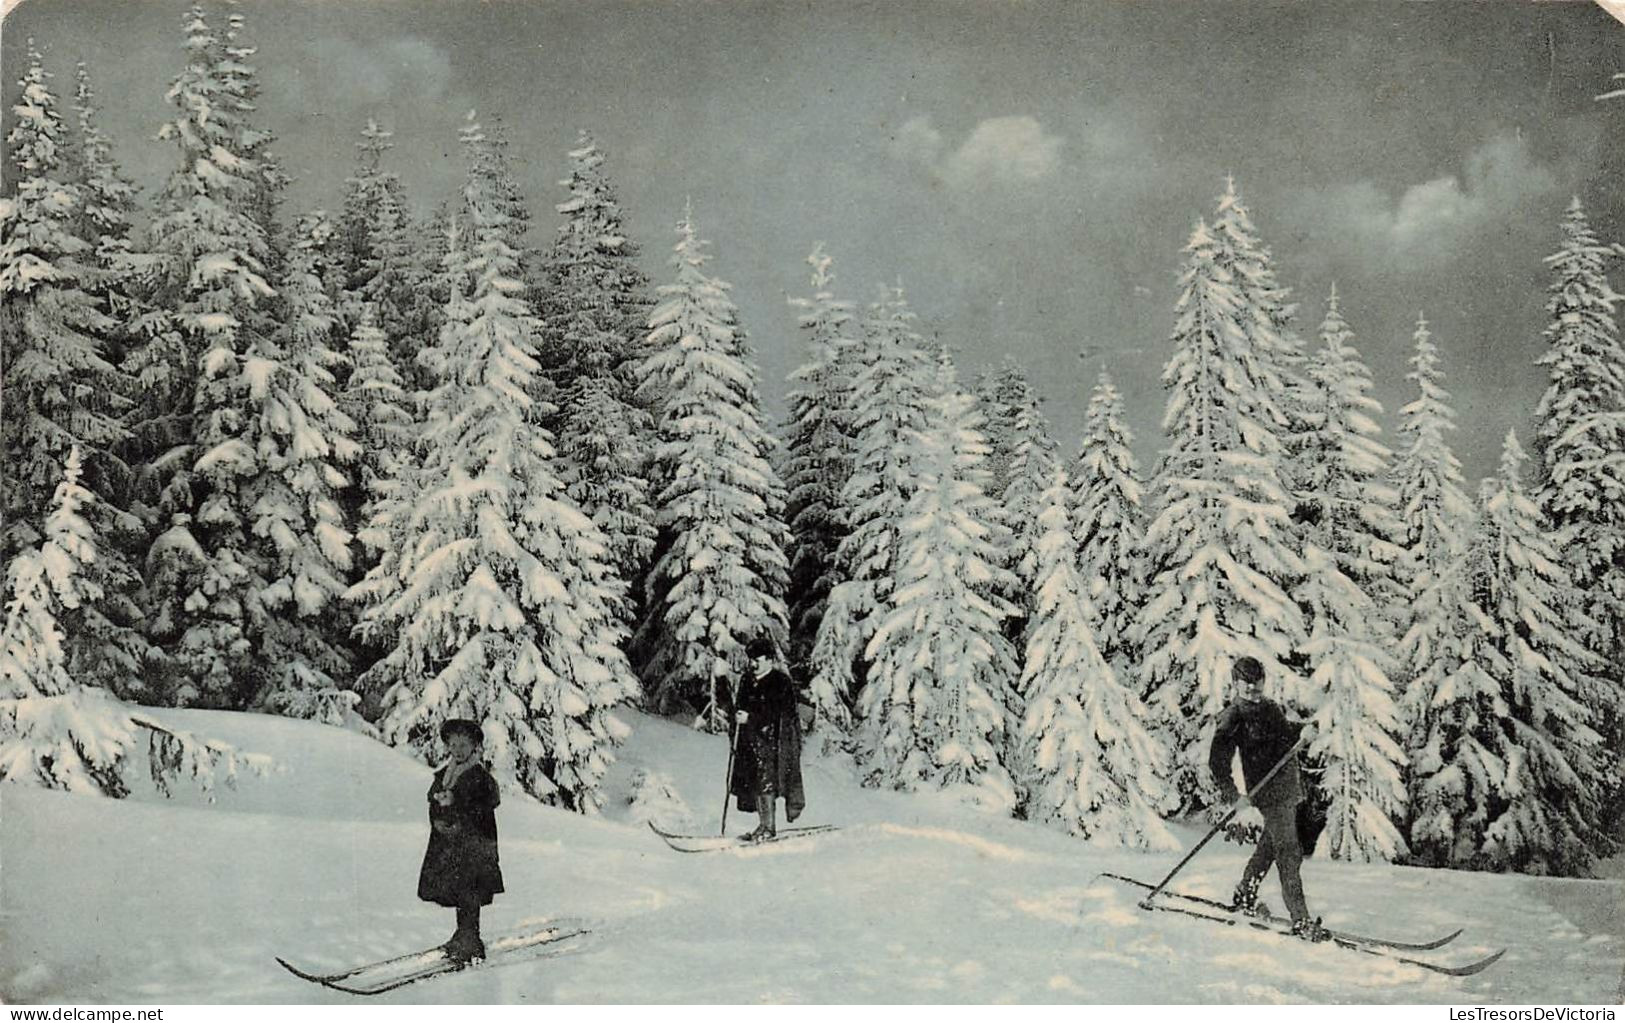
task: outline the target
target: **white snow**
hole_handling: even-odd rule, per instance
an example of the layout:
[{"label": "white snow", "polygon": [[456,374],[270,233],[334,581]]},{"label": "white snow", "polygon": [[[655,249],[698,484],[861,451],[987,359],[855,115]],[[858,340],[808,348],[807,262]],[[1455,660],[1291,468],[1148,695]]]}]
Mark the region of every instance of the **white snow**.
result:
[{"label": "white snow", "polygon": [[[1508,947],[1503,961],[1473,979],[1447,978],[1341,949],[1134,908],[1138,894],[1094,876],[1104,869],[1158,881],[1182,853],[1138,854],[1074,840],[1040,826],[979,814],[943,794],[905,795],[858,788],[849,761],[806,757],[807,811],[797,823],[840,823],[842,832],[757,849],[687,856],[668,851],[638,820],[647,810],[629,805],[637,772],[658,772],[697,832],[717,828],[726,740],[634,714],[632,735],[606,781],[605,817],[591,820],[508,793],[498,813],[507,890],[485,914],[487,936],[547,916],[585,916],[599,922],[595,939],[574,955],[444,977],[377,997],[372,1003],[704,1002],[1601,1003],[1614,999],[1625,945],[1625,881],[1574,881],[1309,860],[1303,871],[1312,908],[1334,927],[1422,938],[1463,926],[1467,933],[1430,957],[1455,963]],[[354,732],[270,715],[154,710],[158,720],[275,757],[282,771],[218,793],[215,805],[182,788],[171,801],[144,790],[124,801],[0,786],[0,899],[7,938],[0,945],[0,1001],[18,1002],[351,1004],[352,997],[300,981],[274,964],[278,954],[309,968],[342,967],[422,948],[449,936],[453,914],[414,898],[425,837],[429,768]],[[1239,874],[1245,850],[1214,842],[1180,876],[1176,888],[1223,897]],[[729,810],[730,833],[754,827],[754,816]],[[1175,828],[1187,849],[1199,833]]]}]

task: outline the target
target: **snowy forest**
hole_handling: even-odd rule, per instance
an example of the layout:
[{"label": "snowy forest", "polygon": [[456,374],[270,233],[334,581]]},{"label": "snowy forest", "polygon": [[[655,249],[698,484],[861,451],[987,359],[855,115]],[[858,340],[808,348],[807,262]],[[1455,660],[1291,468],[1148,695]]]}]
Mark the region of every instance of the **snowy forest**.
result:
[{"label": "snowy forest", "polygon": [[151,100],[175,169],[147,196],[120,169],[117,141],[98,125],[94,66],[54,67],[30,44],[7,134],[0,263],[5,621],[0,640],[0,781],[119,798],[139,770],[163,785],[225,783],[265,765],[225,742],[159,724],[145,708],[213,708],[315,719],[438,760],[443,720],[477,717],[502,784],[551,805],[593,815],[632,707],[718,732],[750,639],[771,635],[810,707],[807,744],[850,755],[870,787],[941,792],[1089,840],[1154,851],[1177,847],[1166,822],[1215,809],[1206,751],[1237,657],[1263,661],[1268,695],[1311,724],[1305,760],[1324,824],[1316,854],[1334,859],[1585,877],[1625,842],[1625,354],[1615,313],[1622,246],[1592,230],[1582,194],[1551,227],[1545,266],[1544,396],[1504,443],[1498,473],[1472,485],[1452,449],[1451,371],[1471,339],[1435,336],[1424,309],[1416,317],[1405,405],[1385,411],[1360,352],[1360,296],[1330,291],[1320,323],[1303,323],[1241,182],[1216,174],[1212,208],[1194,210],[1164,319],[1162,434],[1154,464],[1140,464],[1115,381],[1101,372],[1079,437],[1052,432],[1041,390],[1014,360],[970,375],[921,323],[902,285],[846,282],[835,254],[809,239],[805,293],[788,308],[805,344],[782,423],[765,413],[756,353],[697,209],[672,210],[669,238],[629,238],[609,153],[586,131],[556,162],[565,175],[555,195],[523,194],[502,124],[471,112],[454,143],[467,175],[456,195],[410,197],[392,163],[389,125],[360,126],[339,208],[285,209],[290,174],[261,118],[253,29],[244,13],[194,7],[185,17],[168,92]]}]

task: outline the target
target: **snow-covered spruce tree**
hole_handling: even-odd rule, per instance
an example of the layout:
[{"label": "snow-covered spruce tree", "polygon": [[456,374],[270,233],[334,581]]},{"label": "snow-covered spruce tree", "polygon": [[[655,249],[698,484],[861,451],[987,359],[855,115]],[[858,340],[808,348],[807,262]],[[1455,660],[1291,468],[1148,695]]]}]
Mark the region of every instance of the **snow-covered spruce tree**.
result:
[{"label": "snow-covered spruce tree", "polygon": [[831,590],[840,579],[836,556],[846,529],[840,494],[851,473],[854,440],[851,422],[855,365],[859,342],[853,335],[852,304],[835,298],[833,261],[819,242],[807,259],[812,272],[813,297],[789,300],[800,311],[799,324],[807,336],[807,360],[790,374],[789,412],[787,428],[787,515],[792,537],[789,571],[790,654],[797,664],[805,664],[810,656]]},{"label": "snow-covered spruce tree", "polygon": [[697,710],[696,726],[722,729],[720,695],[743,664],[743,647],[755,635],[766,631],[782,639],[786,632],[787,530],[783,524],[784,487],[766,458],[775,442],[763,425],[756,378],[728,284],[703,272],[708,258],[689,209],[685,211],[674,250],[675,283],[659,287],[660,303],[650,317],[649,357],[640,368],[640,391],[663,395],[655,454],[656,522],[661,534],[660,553],[649,577],[645,615],[636,639],[641,675],[650,686],[655,706],[664,713],[683,703]]},{"label": "snow-covered spruce tree", "polygon": [[[411,216],[405,190],[397,174],[384,169],[385,154],[393,147],[392,134],[370,119],[360,134],[356,175],[349,179],[342,218],[342,257],[346,292],[349,298],[345,327],[354,338],[363,312],[356,303],[371,302],[376,329],[383,334],[391,360],[405,387],[413,390],[432,385],[416,362],[417,353],[436,339],[430,323],[430,297],[424,289],[429,272]],[[352,351],[352,361],[360,361]]]},{"label": "snow-covered spruce tree", "polygon": [[1316,737],[1305,752],[1320,774],[1319,793],[1328,819],[1318,847],[1334,858],[1388,862],[1404,855],[1405,846],[1395,822],[1402,820],[1405,794],[1401,727],[1395,703],[1392,617],[1405,596],[1393,574],[1399,551],[1392,539],[1399,529],[1394,507],[1397,497],[1387,482],[1389,452],[1378,438],[1381,407],[1369,394],[1371,377],[1351,343],[1354,335],[1340,311],[1334,287],[1320,331],[1321,344],[1309,364],[1306,410],[1310,425],[1300,457],[1299,508],[1308,511],[1302,532],[1304,573],[1293,594],[1308,618],[1309,636],[1299,651],[1307,663]]},{"label": "snow-covered spruce tree", "polygon": [[608,539],[613,566],[628,585],[629,598],[620,611],[629,628],[637,617],[636,588],[650,564],[656,537],[647,470],[654,424],[646,409],[635,401],[632,355],[642,344],[634,340],[649,313],[648,280],[634,262],[638,249],[625,236],[617,197],[602,170],[603,156],[584,131],[571,155],[573,174],[562,182],[570,191],[570,198],[554,207],[565,219],[542,266],[543,285],[535,290],[543,323],[539,357],[558,394],[558,412],[549,426],[555,430],[568,496],[592,518]]},{"label": "snow-covered spruce tree", "polygon": [[255,703],[280,714],[341,724],[360,698],[349,687],[349,660],[345,650],[347,610],[341,603],[351,559],[351,537],[339,503],[348,467],[359,457],[355,424],[338,405],[333,369],[344,360],[332,348],[336,306],[323,285],[336,246],[336,228],[323,211],[302,216],[295,229],[280,293],[282,327],[274,337],[257,337],[243,363],[245,383],[254,412],[247,431],[260,470],[247,486],[253,535],[260,541],[266,585],[254,595],[265,616],[255,643],[265,679]]},{"label": "snow-covered spruce tree", "polygon": [[1598,809],[1605,779],[1601,772],[1601,739],[1596,730],[1595,677],[1601,660],[1583,646],[1584,623],[1563,609],[1572,584],[1555,548],[1541,526],[1539,509],[1525,492],[1521,476],[1525,456],[1513,431],[1508,431],[1499,474],[1488,494],[1481,518],[1486,573],[1478,594],[1483,611],[1496,631],[1497,644],[1507,660],[1501,687],[1507,713],[1497,722],[1509,757],[1503,799],[1485,830],[1480,865],[1487,870],[1587,876],[1595,859],[1613,853],[1612,839],[1598,827]]},{"label": "snow-covered spruce tree", "polygon": [[168,180],[149,234],[156,257],[150,297],[165,321],[145,331],[145,347],[138,357],[147,402],[140,412],[164,425],[148,424],[144,435],[159,445],[148,458],[161,530],[146,555],[148,635],[165,651],[171,667],[167,697],[177,704],[241,707],[261,688],[263,663],[252,656],[254,595],[265,586],[264,565],[248,532],[251,515],[244,483],[260,471],[253,446],[244,439],[253,412],[240,362],[254,341],[275,329],[270,310],[275,293],[268,276],[273,259],[266,220],[275,199],[266,191],[280,173],[255,162],[267,136],[252,125],[251,81],[236,45],[215,35],[197,6],[186,17],[188,65],[168,90],[175,114],[159,136],[176,144],[181,165]]},{"label": "snow-covered spruce tree", "polygon": [[[413,416],[414,403],[390,356],[388,339],[378,324],[375,302],[363,300],[358,304],[357,321],[348,345],[351,372],[338,401],[342,413],[354,424],[354,439],[359,453],[352,479],[359,496],[356,520],[366,524],[387,496],[392,485],[402,477],[411,450],[417,442],[418,428]],[[369,567],[376,559],[364,558]]]},{"label": "snow-covered spruce tree", "polygon": [[619,645],[623,635],[610,608],[620,595],[600,531],[564,496],[552,446],[531,398],[531,378],[539,371],[534,352],[535,319],[522,299],[517,257],[509,240],[509,219],[490,175],[486,136],[472,119],[460,133],[470,172],[458,213],[469,221],[448,255],[448,280],[472,282],[453,291],[439,343],[425,358],[438,383],[430,397],[423,466],[413,470],[402,501],[378,532],[394,538],[400,557],[382,561],[352,593],[364,601],[363,628],[368,634],[393,636],[394,648],[368,672],[367,684],[387,685],[380,726],[387,740],[432,758],[441,751],[438,726],[449,717],[472,717],[484,723],[486,749],[499,773],[539,798],[588,814],[601,808],[600,783],[627,728],[611,712],[639,691]]},{"label": "snow-covered spruce tree", "polygon": [[[1402,681],[1400,709],[1410,767],[1408,803],[1412,810],[1412,848],[1423,862],[1448,862],[1430,829],[1445,826],[1439,791],[1432,792],[1433,806],[1424,805],[1424,790],[1438,762],[1439,752],[1423,752],[1431,744],[1457,742],[1448,736],[1455,727],[1434,706],[1438,686],[1451,674],[1440,661],[1452,650],[1457,663],[1479,663],[1461,652],[1465,643],[1478,643],[1476,618],[1463,609],[1461,591],[1468,583],[1460,563],[1475,513],[1465,493],[1461,466],[1449,446],[1446,433],[1455,428],[1455,415],[1444,380],[1439,351],[1424,318],[1419,316],[1408,378],[1417,384],[1418,396],[1401,408],[1400,436],[1406,444],[1393,469],[1399,503],[1400,541],[1404,551],[1399,574],[1409,597],[1399,621],[1399,677]],[[1431,843],[1431,848],[1415,849],[1419,833]]]},{"label": "snow-covered spruce tree", "polygon": [[1611,248],[1599,242],[1577,197],[1571,202],[1562,224],[1563,244],[1546,262],[1554,271],[1546,307],[1551,319],[1543,335],[1550,349],[1537,361],[1548,368],[1550,383],[1537,410],[1536,449],[1539,459],[1536,499],[1581,599],[1570,604],[1583,615],[1567,631],[1603,659],[1593,691],[1599,727],[1605,738],[1604,776],[1619,779],[1606,794],[1602,811],[1612,819],[1603,832],[1619,835],[1625,816],[1625,613],[1625,485],[1625,354],[1613,310],[1620,297],[1610,286],[1605,273]]},{"label": "snow-covered spruce tree", "polygon": [[[1008,448],[1000,462],[996,449],[989,452],[989,495],[995,497],[996,516],[989,524],[991,542],[1006,555],[1002,565],[1009,570],[1010,589],[998,593],[1014,610],[1004,624],[1005,636],[1019,645],[1033,601],[1039,558],[1041,498],[1059,464],[1056,445],[1040,407],[1040,400],[1014,359],[1005,359],[991,388],[995,409],[1006,418],[1001,433]],[[998,695],[1005,709],[1005,761],[1015,756],[1014,743],[1025,713],[1023,696],[1013,675],[1007,688]],[[1002,479],[993,471],[995,466],[1002,467]]]},{"label": "snow-covered spruce tree", "polygon": [[[1283,376],[1254,341],[1264,315],[1249,306],[1249,291],[1238,281],[1224,245],[1200,222],[1187,245],[1171,356],[1161,377],[1170,395],[1162,424],[1169,441],[1153,480],[1153,518],[1146,535],[1149,576],[1148,596],[1132,637],[1142,652],[1142,688],[1159,740],[1173,751],[1169,808],[1191,809],[1214,802],[1205,759],[1213,724],[1228,695],[1231,663],[1242,655],[1282,664],[1306,636],[1300,611],[1285,589],[1303,570],[1291,541],[1290,498],[1279,478],[1284,449],[1276,430],[1285,419],[1279,408]],[[1286,670],[1270,672],[1272,698],[1302,704],[1302,685]]]},{"label": "snow-covered spruce tree", "polygon": [[1079,577],[1087,588],[1086,609],[1094,616],[1089,623],[1101,653],[1120,679],[1133,679],[1139,666],[1130,637],[1146,590],[1142,561],[1145,521],[1143,486],[1132,450],[1133,436],[1123,421],[1122,397],[1107,372],[1102,371],[1087,408],[1083,438],[1070,481]]},{"label": "snow-covered spruce tree", "polygon": [[190,777],[207,792],[218,775],[230,786],[243,766],[262,774],[268,762],[262,757],[245,756],[230,746],[169,728],[115,700],[102,689],[81,687],[70,674],[60,615],[97,599],[95,585],[80,576],[97,559],[97,537],[85,513],[95,497],[79,483],[83,464],[76,446],[67,455],[64,478],[55,488],[38,547],[21,551],[8,563],[6,619],[0,638],[0,781],[120,798],[130,792],[125,770],[145,735],[146,760],[153,782],[164,792],[179,777]]},{"label": "snow-covered spruce tree", "polygon": [[864,652],[892,592],[894,567],[897,563],[900,526],[916,485],[915,448],[906,439],[927,430],[926,405],[934,382],[934,370],[913,327],[915,316],[899,288],[885,290],[879,302],[870,305],[856,351],[851,426],[854,435],[851,473],[841,491],[840,513],[847,530],[837,549],[836,570],[841,580],[831,589],[811,656],[809,690],[818,720],[838,732],[850,729],[850,711],[865,683],[867,664]]},{"label": "snow-covered spruce tree", "polygon": [[[39,53],[30,45],[8,142],[7,178],[14,191],[0,202],[0,389],[4,393],[5,415],[0,418],[0,564],[37,545],[61,464],[72,447],[83,452],[85,486],[99,498],[86,512],[107,543],[102,556],[83,570],[99,596],[65,611],[70,670],[89,683],[135,692],[147,648],[137,627],[141,615],[132,598],[140,580],[125,551],[134,548],[140,522],[123,510],[128,473],[122,458],[130,381],[115,366],[121,323],[111,314],[113,282],[100,270],[98,224],[86,209],[98,197],[81,183],[84,171],[64,164],[64,131]],[[100,175],[105,176],[105,146],[95,149]],[[73,148],[82,166],[88,158],[83,145]]]},{"label": "snow-covered spruce tree", "polygon": [[974,398],[959,390],[945,356],[925,408],[925,428],[904,434],[918,479],[898,524],[898,542],[889,597],[864,653],[870,667],[859,700],[858,756],[869,784],[905,789],[944,788],[990,811],[1008,813],[1015,807],[1016,791],[1001,758],[1006,712],[1001,695],[1011,688],[1016,674],[1014,651],[1004,635],[1003,624],[1015,609],[999,595],[1013,586],[994,540],[999,510],[983,488],[991,481],[983,465],[988,452]]},{"label": "snow-covered spruce tree", "polygon": [[1508,675],[1508,662],[1498,647],[1496,625],[1483,611],[1475,595],[1485,592],[1490,560],[1488,534],[1475,519],[1464,538],[1462,556],[1441,566],[1440,574],[1428,578],[1426,592],[1432,645],[1427,660],[1413,664],[1414,673],[1405,694],[1407,707],[1416,704],[1419,711],[1410,718],[1409,770],[1408,777],[1410,820],[1408,840],[1412,861],[1424,866],[1479,866],[1487,824],[1504,802],[1509,765],[1498,722],[1508,716],[1501,679]]},{"label": "snow-covered spruce tree", "polygon": [[[1246,205],[1241,200],[1232,177],[1228,179],[1214,215],[1212,233],[1219,246],[1217,260],[1230,272],[1232,285],[1245,300],[1241,307],[1241,328],[1249,341],[1245,362],[1258,391],[1249,413],[1278,438],[1283,454],[1276,472],[1288,493],[1295,496],[1299,487],[1297,469],[1312,421],[1305,406],[1310,394],[1303,373],[1306,363],[1303,344],[1291,324],[1296,308],[1287,289],[1279,284],[1270,249],[1264,244]],[[1297,520],[1290,523],[1296,533]]]},{"label": "snow-covered spruce tree", "polygon": [[1075,561],[1076,545],[1069,515],[1070,492],[1065,471],[1057,468],[1040,499],[1040,528],[1031,605],[1024,638],[1024,665],[1019,687],[1027,699],[1017,742],[1020,786],[1025,790],[1026,817],[1089,839],[1155,851],[1173,850],[1179,845],[1157,814],[1163,802],[1167,753],[1146,730],[1144,705],[1102,655],[1092,624],[1098,619]]}]

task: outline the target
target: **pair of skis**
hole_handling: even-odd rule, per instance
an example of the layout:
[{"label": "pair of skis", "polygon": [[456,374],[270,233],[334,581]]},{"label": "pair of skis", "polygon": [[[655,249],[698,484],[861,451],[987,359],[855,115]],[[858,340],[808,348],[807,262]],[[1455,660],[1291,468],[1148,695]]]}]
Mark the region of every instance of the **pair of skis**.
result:
[{"label": "pair of skis", "polygon": [[578,950],[586,937],[593,933],[590,925],[580,920],[557,920],[491,939],[487,944],[486,958],[466,962],[452,958],[439,946],[330,973],[315,973],[300,969],[278,956],[277,962],[297,977],[336,990],[363,996],[374,996],[434,977],[455,972],[506,965],[517,962],[554,957]]},{"label": "pair of skis", "polygon": [[666,831],[649,821],[649,828],[663,840],[668,847],[680,853],[703,853],[734,849],[749,848],[799,839],[840,830],[834,825],[818,825],[780,828],[772,837],[757,839],[748,839],[744,836],[732,837],[708,835],[685,835]]},{"label": "pair of skis", "polygon": [[[1505,955],[1504,949],[1478,960],[1459,965],[1442,964],[1415,958],[1405,954],[1435,950],[1454,940],[1464,932],[1460,929],[1430,941],[1409,941],[1369,936],[1328,928],[1328,940],[1343,948],[1394,960],[1437,973],[1453,976],[1472,976],[1488,968]],[[1170,912],[1231,926],[1240,924],[1285,935],[1291,935],[1291,921],[1270,915],[1252,915],[1238,911],[1218,900],[1163,889],[1159,895],[1176,903],[1154,902],[1140,907],[1153,911]],[[1141,880],[1113,873],[1105,873],[1100,876],[1149,891],[1155,891],[1157,886]]]}]

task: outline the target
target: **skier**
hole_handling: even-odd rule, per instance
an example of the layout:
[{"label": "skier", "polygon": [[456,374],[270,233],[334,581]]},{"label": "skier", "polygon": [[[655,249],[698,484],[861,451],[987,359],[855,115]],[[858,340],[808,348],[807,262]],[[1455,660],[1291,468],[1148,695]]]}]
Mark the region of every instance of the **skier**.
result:
[{"label": "skier", "polygon": [[440,733],[452,758],[437,771],[428,793],[431,834],[420,872],[418,895],[420,899],[456,909],[456,931],[444,947],[449,958],[462,963],[485,958],[485,948],[480,936],[480,908],[491,903],[495,894],[505,891],[499,862],[495,813],[500,797],[495,781],[478,754],[484,740],[480,723],[467,719],[449,719],[441,725]]},{"label": "skier", "polygon": [[741,811],[758,813],[760,824],[743,838],[752,842],[770,839],[776,835],[776,805],[779,798],[785,799],[787,821],[794,822],[805,806],[800,764],[801,735],[794,686],[787,673],[776,664],[774,643],[766,636],[752,639],[746,647],[750,663],[735,696],[735,759],[729,787]]},{"label": "skier", "polygon": [[[1264,667],[1256,658],[1242,657],[1232,665],[1232,678],[1239,688],[1239,698],[1220,713],[1210,749],[1209,767],[1223,800],[1257,807],[1264,819],[1264,830],[1235,891],[1231,906],[1240,912],[1258,912],[1258,887],[1272,864],[1277,868],[1282,894],[1292,921],[1293,934],[1311,941],[1326,940],[1327,932],[1308,912],[1300,875],[1302,856],[1297,829],[1297,814],[1304,797],[1294,748],[1303,725],[1289,719],[1281,707],[1263,696]],[[1252,798],[1237,792],[1231,777],[1231,761],[1239,748],[1244,777],[1250,791],[1283,757],[1292,756],[1294,762],[1284,765]]]}]

